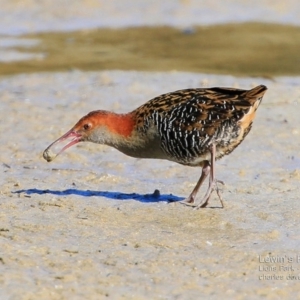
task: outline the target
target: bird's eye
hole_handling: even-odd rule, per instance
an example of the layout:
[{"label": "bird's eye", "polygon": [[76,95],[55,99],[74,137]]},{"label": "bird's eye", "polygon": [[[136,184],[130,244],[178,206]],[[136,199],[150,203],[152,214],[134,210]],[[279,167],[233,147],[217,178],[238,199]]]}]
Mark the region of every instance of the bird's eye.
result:
[{"label": "bird's eye", "polygon": [[86,130],[90,129],[91,125],[87,123],[83,125],[84,130]]}]

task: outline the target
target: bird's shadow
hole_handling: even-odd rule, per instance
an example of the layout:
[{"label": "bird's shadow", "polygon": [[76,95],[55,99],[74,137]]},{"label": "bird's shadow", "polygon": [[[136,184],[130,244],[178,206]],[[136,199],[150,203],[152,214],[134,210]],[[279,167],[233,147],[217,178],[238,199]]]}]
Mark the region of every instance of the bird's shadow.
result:
[{"label": "bird's shadow", "polygon": [[17,194],[25,193],[26,195],[30,195],[39,194],[37,195],[50,194],[60,196],[74,195],[86,197],[103,197],[116,200],[134,200],[146,203],[152,203],[164,201],[165,202],[175,202],[180,201],[184,199],[183,197],[179,197],[171,194],[161,194],[157,189],[151,194],[125,193],[117,192],[102,191],[84,190],[77,189],[55,190],[45,189],[45,190],[33,188],[31,189],[27,189],[19,190],[12,193],[19,193]]}]

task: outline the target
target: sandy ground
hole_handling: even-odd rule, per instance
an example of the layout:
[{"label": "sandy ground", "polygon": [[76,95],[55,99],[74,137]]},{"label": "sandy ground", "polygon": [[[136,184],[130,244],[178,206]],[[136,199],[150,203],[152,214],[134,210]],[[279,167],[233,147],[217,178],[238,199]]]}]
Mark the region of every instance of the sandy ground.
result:
[{"label": "sandy ground", "polygon": [[[0,166],[0,299],[19,300],[54,299],[300,299],[300,227],[299,223],[300,167],[299,147],[300,133],[299,109],[300,101],[300,77],[278,77],[273,80],[174,72],[170,73],[123,72],[119,71],[91,72],[72,71],[64,73],[38,73],[0,78],[0,135],[1,139]],[[190,193],[200,175],[200,169],[181,166],[167,161],[139,160],[127,157],[111,148],[92,144],[84,144],[73,147],[49,164],[42,159],[42,151],[53,141],[71,128],[81,116],[92,110],[103,109],[125,112],[162,93],[183,88],[205,86],[228,86],[249,88],[263,83],[269,88],[259,109],[252,131],[243,143],[229,156],[217,162],[217,177],[226,183],[222,190],[226,206],[222,210],[215,194],[207,208],[196,211],[176,203]],[[300,7],[297,0],[281,1],[207,1],[185,0],[180,1],[134,0],[128,2],[88,0],[65,1],[35,0],[10,1],[0,0],[0,61],[28,59],[13,50],[22,42],[30,48],[32,40],[21,40],[10,36],[43,31],[64,31],[108,27],[167,25],[188,29],[193,26],[230,22],[259,21],[299,25]]]},{"label": "sandy ground", "polygon": [[[299,107],[300,103],[300,78],[277,78],[273,81],[257,78],[240,78],[188,73],[153,73],[112,71],[102,72],[73,72],[65,73],[46,73],[8,77],[0,79],[0,134],[1,138],[0,217],[0,299],[197,299],[205,297],[212,299],[295,299],[300,297],[299,207],[300,175],[299,141],[300,135]],[[92,110],[103,109],[125,112],[162,93],[183,88],[205,86],[229,86],[249,88],[263,83],[269,88],[259,109],[252,131],[243,143],[229,156],[217,163],[217,177],[225,181],[223,192],[226,207],[221,210],[216,194],[211,200],[209,207],[196,211],[175,202],[188,195],[200,175],[200,169],[185,167],[167,161],[139,160],[127,157],[111,148],[87,143],[73,147],[49,164],[42,159],[42,152],[52,141],[71,128],[81,116]],[[161,196],[152,195],[157,188]]]}]

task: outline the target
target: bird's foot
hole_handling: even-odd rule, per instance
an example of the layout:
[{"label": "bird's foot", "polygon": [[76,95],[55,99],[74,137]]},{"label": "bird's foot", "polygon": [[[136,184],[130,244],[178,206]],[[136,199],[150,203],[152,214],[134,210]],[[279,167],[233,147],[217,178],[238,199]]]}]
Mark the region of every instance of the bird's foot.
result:
[{"label": "bird's foot", "polygon": [[220,180],[214,180],[210,185],[208,188],[206,193],[202,200],[201,200],[199,204],[195,203],[195,197],[193,194],[193,193],[188,197],[185,199],[179,202],[180,203],[185,205],[188,206],[194,207],[194,209],[196,209],[203,208],[207,206],[208,202],[213,191],[216,191],[217,194],[221,203],[222,208],[224,208],[224,205],[223,200],[220,193],[220,188],[219,190],[218,184],[220,184],[224,185],[224,182]]},{"label": "bird's foot", "polygon": [[190,206],[194,207],[198,205],[195,204],[195,200],[193,195],[191,194],[190,196],[183,200],[178,203],[188,206]]},{"label": "bird's foot", "polygon": [[211,182],[205,195],[198,205],[192,205],[196,208],[193,209],[197,209],[206,207],[209,201],[211,195],[213,191],[217,191],[216,192],[219,198],[221,205],[222,208],[224,208],[224,206],[223,199],[222,199],[218,185],[218,183],[224,185],[224,182],[220,180],[215,179],[215,180]]}]

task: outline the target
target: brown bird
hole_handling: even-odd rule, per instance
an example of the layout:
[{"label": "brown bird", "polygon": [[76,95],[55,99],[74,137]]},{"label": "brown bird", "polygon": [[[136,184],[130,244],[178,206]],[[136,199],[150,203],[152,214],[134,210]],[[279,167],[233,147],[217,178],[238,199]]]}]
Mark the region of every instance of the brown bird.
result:
[{"label": "brown bird", "polygon": [[[215,179],[215,160],[220,158],[232,152],[244,139],[249,132],[257,109],[267,89],[263,84],[250,90],[227,88],[198,88],[181,90],[161,95],[151,100],[128,114],[118,114],[103,110],[93,111],[80,119],[73,128],[49,146],[43,153],[43,157],[49,162],[64,150],[77,143],[85,141],[112,146],[127,155],[136,158],[143,158],[164,159],[188,166],[202,167],[202,173],[193,191],[182,203],[198,208],[207,206],[212,192],[216,190],[223,208],[223,202],[217,184],[222,182]],[[195,199],[199,189],[209,174],[209,181],[208,189],[200,202],[196,204]]]}]

